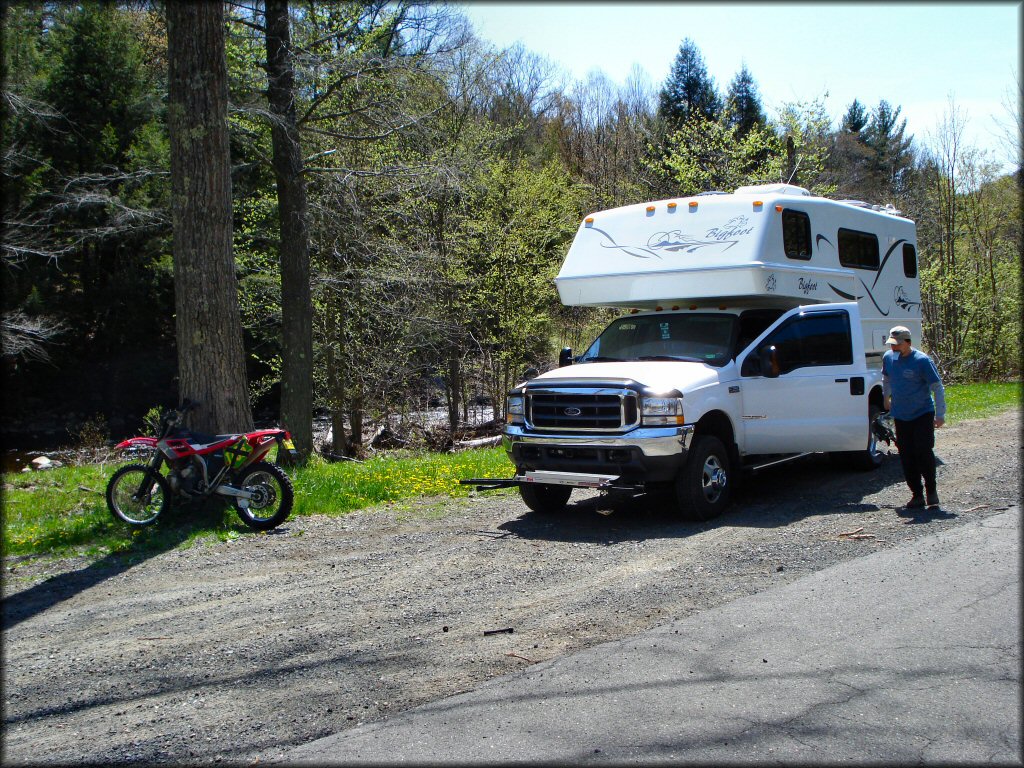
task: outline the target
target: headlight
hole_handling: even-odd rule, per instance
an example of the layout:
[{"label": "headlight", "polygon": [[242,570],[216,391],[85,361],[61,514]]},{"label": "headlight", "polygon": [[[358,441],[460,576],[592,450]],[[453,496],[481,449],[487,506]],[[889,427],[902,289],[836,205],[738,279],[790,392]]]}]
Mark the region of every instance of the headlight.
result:
[{"label": "headlight", "polygon": [[683,407],[683,399],[679,397],[643,397],[642,402],[642,422],[647,425],[679,425],[684,424]]},{"label": "headlight", "polygon": [[508,424],[525,424],[525,397],[522,395],[509,395],[506,400],[506,418]]}]

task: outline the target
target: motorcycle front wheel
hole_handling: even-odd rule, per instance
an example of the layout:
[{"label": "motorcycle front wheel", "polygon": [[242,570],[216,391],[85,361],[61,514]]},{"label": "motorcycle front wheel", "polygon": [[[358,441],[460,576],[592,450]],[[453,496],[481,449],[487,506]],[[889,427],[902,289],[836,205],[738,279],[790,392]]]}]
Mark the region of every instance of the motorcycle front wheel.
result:
[{"label": "motorcycle front wheel", "polygon": [[106,500],[109,510],[116,519],[133,526],[144,526],[152,524],[166,509],[169,503],[170,489],[165,479],[160,473],[145,465],[138,464],[125,466],[116,471],[108,483],[106,490]]},{"label": "motorcycle front wheel", "polygon": [[291,481],[287,474],[277,465],[265,462],[258,462],[245,469],[236,480],[237,487],[251,493],[252,497],[244,507],[245,500],[236,498],[233,503],[239,516],[246,525],[256,530],[270,530],[284,522],[290,513],[293,505],[294,493]]}]

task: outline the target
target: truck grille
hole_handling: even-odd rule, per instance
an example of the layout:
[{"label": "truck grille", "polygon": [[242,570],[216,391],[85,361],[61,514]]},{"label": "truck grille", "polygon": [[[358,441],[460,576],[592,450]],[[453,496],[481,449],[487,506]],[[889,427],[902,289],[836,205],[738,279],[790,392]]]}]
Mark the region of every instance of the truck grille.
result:
[{"label": "truck grille", "polygon": [[556,390],[550,389],[534,392],[527,392],[527,420],[530,426],[539,430],[621,432],[637,426],[639,421],[636,393],[630,390],[568,388]]}]

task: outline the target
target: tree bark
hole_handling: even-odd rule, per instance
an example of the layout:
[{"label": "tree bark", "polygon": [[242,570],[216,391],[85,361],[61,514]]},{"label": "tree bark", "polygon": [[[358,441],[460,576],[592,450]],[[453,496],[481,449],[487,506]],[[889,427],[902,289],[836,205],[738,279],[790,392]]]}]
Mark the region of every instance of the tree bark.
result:
[{"label": "tree bark", "polygon": [[294,97],[294,80],[287,0],[266,0],[265,7],[268,72],[268,99],[273,119],[271,129],[280,225],[280,247],[282,340],[281,424],[291,432],[297,450],[306,458],[313,449],[312,419],[313,401],[313,358],[308,213],[306,192]]},{"label": "tree bark", "polygon": [[227,117],[228,99],[224,10],[221,2],[172,2],[167,4],[169,79],[169,130],[171,145],[171,178],[176,327],[180,396],[200,402],[201,406],[191,413],[190,425],[197,430],[217,433],[252,429],[232,242],[232,202]]}]

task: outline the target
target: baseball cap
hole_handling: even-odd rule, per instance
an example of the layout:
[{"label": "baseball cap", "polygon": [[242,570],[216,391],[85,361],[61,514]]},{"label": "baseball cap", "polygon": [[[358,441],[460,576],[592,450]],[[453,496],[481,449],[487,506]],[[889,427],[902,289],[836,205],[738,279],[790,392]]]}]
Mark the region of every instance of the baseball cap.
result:
[{"label": "baseball cap", "polygon": [[903,326],[895,326],[890,330],[888,338],[885,343],[888,344],[896,344],[911,341],[911,334],[909,329]]}]

